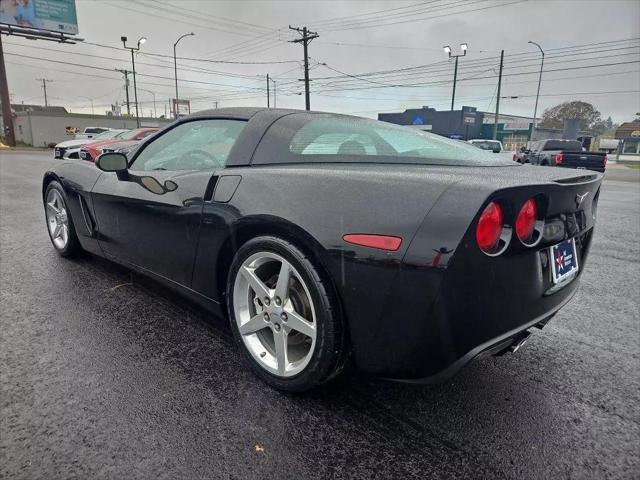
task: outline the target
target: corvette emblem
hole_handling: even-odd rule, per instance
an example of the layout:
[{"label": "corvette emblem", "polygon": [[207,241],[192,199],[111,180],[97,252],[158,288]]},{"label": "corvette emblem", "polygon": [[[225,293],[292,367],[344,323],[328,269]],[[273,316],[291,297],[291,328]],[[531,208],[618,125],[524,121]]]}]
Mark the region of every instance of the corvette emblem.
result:
[{"label": "corvette emblem", "polygon": [[589,192],[586,192],[581,195],[580,194],[576,194],[575,198],[576,208],[579,208],[584,199],[588,196]]}]

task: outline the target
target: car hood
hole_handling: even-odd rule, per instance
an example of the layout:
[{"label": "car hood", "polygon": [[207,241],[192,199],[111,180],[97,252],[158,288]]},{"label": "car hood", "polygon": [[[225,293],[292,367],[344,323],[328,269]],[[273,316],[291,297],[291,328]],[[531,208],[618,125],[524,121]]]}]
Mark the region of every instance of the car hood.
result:
[{"label": "car hood", "polygon": [[90,141],[85,144],[86,147],[93,148],[99,148],[116,143],[120,140],[117,139],[107,139],[109,140],[94,141]]},{"label": "car hood", "polygon": [[109,148],[125,148],[140,143],[141,140],[118,140],[110,142],[107,144],[100,145],[103,146],[109,146]]},{"label": "car hood", "polygon": [[73,139],[61,142],[56,145],[56,147],[69,148],[76,148],[91,142],[93,140],[89,139],[84,138],[86,139]]}]

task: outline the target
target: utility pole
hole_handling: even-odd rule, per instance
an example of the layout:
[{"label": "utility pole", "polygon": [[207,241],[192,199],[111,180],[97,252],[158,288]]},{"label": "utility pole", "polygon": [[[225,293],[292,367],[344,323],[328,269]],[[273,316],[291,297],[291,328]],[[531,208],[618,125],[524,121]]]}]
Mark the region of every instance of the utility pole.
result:
[{"label": "utility pole", "polygon": [[42,83],[42,84],[44,92],[44,106],[47,107],[48,107],[47,93],[46,87],[46,83],[49,82],[49,83],[53,81],[45,78],[38,78],[35,80],[43,82]]},{"label": "utility pole", "polygon": [[301,38],[291,41],[291,43],[303,43],[304,61],[304,71],[305,93],[305,109],[310,111],[310,101],[309,78],[308,53],[308,44],[314,39],[319,37],[318,33],[309,31],[306,26],[301,29],[289,26],[289,29],[296,31],[302,35]]},{"label": "utility pole", "polygon": [[533,123],[531,133],[530,140],[532,140],[535,132],[538,103],[540,91],[541,83],[542,76],[544,63],[545,53],[542,48],[538,43],[531,41],[527,42],[534,45],[540,50],[542,57],[540,68],[539,79],[537,90],[534,112]]},{"label": "utility pole", "polygon": [[121,70],[117,69],[115,70],[123,74],[125,79],[126,102],[127,111],[127,115],[130,116],[130,111],[129,90],[129,85],[128,74],[131,73],[127,70]]},{"label": "utility pole", "polygon": [[499,74],[496,101],[496,105],[494,121],[493,132],[492,138],[495,140],[497,139],[497,132],[499,116],[499,109],[501,90],[501,84],[503,68],[504,50],[501,51]]},{"label": "utility pole", "polygon": [[0,100],[2,104],[2,114],[4,129],[4,134],[5,140],[8,146],[12,147],[16,146],[10,98],[7,79],[2,46],[2,36],[0,33]]},{"label": "utility pole", "polygon": [[266,77],[266,82],[267,90],[266,88],[267,96],[267,108],[270,108],[270,87],[269,74],[267,74]]}]

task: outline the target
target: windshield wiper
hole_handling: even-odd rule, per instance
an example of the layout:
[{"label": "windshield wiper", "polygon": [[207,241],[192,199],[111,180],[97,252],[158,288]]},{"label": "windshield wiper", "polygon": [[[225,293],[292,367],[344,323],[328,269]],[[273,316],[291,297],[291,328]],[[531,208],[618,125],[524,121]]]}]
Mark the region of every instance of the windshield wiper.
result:
[{"label": "windshield wiper", "polygon": [[162,167],[156,167],[151,170],[157,171],[166,170],[167,170],[166,168]]}]

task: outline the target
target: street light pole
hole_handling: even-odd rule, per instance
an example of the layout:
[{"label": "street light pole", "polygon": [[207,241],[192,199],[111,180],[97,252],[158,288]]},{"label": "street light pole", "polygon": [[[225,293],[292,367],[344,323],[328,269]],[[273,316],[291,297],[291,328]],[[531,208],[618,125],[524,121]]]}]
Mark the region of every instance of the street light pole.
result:
[{"label": "street light pole", "polygon": [[158,118],[157,117],[156,102],[156,96],[154,92],[150,90],[144,89],[141,88],[140,90],[151,94],[153,98],[154,117]]},{"label": "street light pole", "polygon": [[443,46],[444,51],[448,54],[449,58],[455,58],[454,76],[453,83],[453,87],[451,105],[451,111],[455,110],[454,109],[456,86],[457,81],[458,61],[459,57],[466,56],[468,48],[468,46],[465,42],[460,45],[460,49],[464,53],[456,55],[452,55],[450,46]]},{"label": "street light pole", "polygon": [[121,40],[123,43],[125,49],[129,49],[131,51],[132,63],[132,68],[134,87],[134,98],[136,110],[136,124],[138,128],[140,127],[139,116],[139,112],[137,94],[136,74],[135,65],[135,51],[140,51],[140,46],[146,42],[146,37],[141,37],[138,41],[136,47],[127,47],[126,43],[127,41],[127,37],[122,35]]},{"label": "street light pole", "polygon": [[180,41],[182,39],[188,36],[193,36],[195,35],[192,31],[179,37],[174,44],[173,48],[174,58],[174,67],[175,89],[175,99],[174,114],[174,118],[178,119],[178,98],[179,100],[178,91],[177,65],[177,60],[176,49],[177,45]]},{"label": "street light pole", "polygon": [[535,132],[536,126],[536,122],[538,105],[543,69],[545,54],[541,46],[537,43],[532,41],[527,42],[536,46],[540,51],[542,56],[539,76],[539,80],[537,90],[535,105],[534,109],[533,124],[531,132],[530,140],[532,140]]}]

